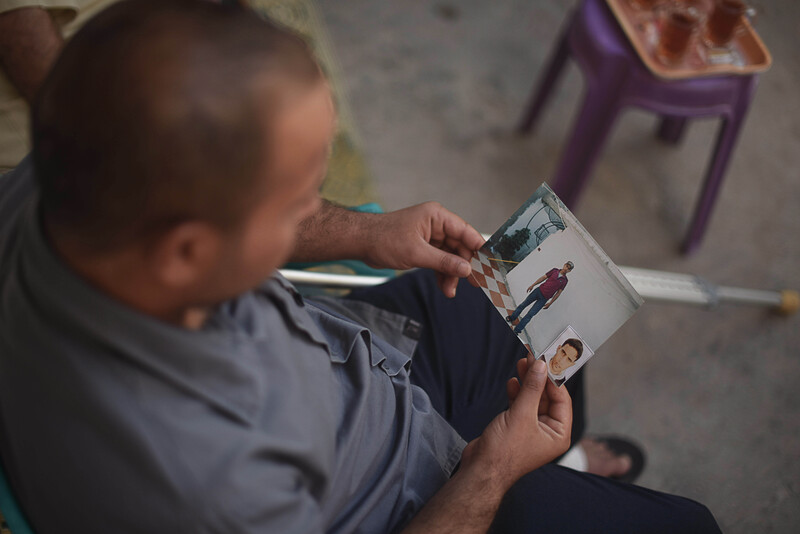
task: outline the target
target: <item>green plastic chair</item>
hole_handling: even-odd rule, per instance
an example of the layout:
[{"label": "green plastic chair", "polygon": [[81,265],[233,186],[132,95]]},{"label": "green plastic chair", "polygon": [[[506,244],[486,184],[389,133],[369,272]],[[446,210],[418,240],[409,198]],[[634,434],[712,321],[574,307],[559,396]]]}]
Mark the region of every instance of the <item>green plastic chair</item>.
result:
[{"label": "green plastic chair", "polygon": [[13,494],[0,461],[0,509],[7,525],[12,534],[35,534],[21,510],[16,499]]}]

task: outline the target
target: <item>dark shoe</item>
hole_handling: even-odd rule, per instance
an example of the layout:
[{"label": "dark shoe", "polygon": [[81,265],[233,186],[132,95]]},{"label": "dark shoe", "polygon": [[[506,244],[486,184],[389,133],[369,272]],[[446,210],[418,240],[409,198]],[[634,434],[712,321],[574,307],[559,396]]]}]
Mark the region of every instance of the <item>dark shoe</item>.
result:
[{"label": "dark shoe", "polygon": [[634,482],[641,474],[645,466],[646,460],[645,454],[642,448],[629,440],[618,436],[597,436],[589,438],[596,442],[604,444],[611,451],[618,456],[627,455],[631,460],[631,467],[624,475],[618,476],[611,476],[609,478],[623,482],[630,483]]}]

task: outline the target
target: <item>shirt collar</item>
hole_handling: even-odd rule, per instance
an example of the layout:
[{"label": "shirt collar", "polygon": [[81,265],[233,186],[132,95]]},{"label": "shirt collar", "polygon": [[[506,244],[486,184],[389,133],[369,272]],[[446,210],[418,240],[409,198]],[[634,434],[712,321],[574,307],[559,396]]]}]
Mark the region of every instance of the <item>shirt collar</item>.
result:
[{"label": "shirt collar", "polygon": [[232,416],[247,422],[260,408],[264,386],[252,371],[253,355],[239,349],[235,332],[219,329],[192,331],[169,324],[132,309],[106,295],[73,272],[55,253],[47,242],[39,219],[38,198],[36,194],[22,213],[21,283],[25,283],[31,305],[39,307],[48,326],[71,338],[89,339],[94,346],[101,346],[108,356],[121,359],[175,386],[202,398]]}]

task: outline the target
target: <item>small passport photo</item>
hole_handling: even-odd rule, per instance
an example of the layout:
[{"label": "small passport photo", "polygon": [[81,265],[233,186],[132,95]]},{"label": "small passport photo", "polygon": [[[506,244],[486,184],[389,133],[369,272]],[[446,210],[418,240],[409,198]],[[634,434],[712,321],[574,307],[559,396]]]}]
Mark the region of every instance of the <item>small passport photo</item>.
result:
[{"label": "small passport photo", "polygon": [[544,351],[540,358],[545,360],[549,378],[557,385],[561,385],[577,372],[595,354],[581,337],[572,327],[568,326]]},{"label": "small passport photo", "polygon": [[588,357],[577,360],[572,371],[552,380],[560,384],[569,379],[596,351],[642,304],[643,300],[608,256],[546,184],[542,184],[528,200],[501,226],[472,258],[473,278],[517,336],[535,356],[542,357],[568,331],[579,341]]}]

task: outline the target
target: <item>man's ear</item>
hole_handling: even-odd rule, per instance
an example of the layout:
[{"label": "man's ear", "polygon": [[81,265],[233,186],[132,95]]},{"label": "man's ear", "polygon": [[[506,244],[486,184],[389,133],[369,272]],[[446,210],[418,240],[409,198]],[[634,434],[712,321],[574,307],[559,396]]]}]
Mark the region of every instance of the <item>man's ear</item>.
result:
[{"label": "man's ear", "polygon": [[200,221],[186,221],[175,226],[157,238],[147,250],[147,262],[156,278],[163,286],[177,290],[189,288],[203,282],[216,266],[222,252],[223,236],[220,230],[208,223]]}]

